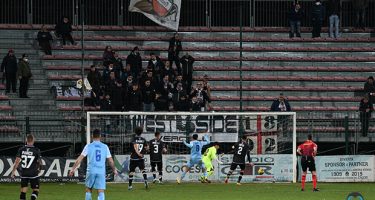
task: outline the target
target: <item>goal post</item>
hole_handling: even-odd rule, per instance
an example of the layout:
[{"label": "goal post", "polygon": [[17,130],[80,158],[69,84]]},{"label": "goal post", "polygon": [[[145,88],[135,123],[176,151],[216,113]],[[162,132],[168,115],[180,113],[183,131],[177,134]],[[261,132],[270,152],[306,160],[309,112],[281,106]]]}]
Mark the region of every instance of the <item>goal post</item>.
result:
[{"label": "goal post", "polygon": [[[297,178],[297,157],[296,153],[297,145],[297,139],[296,112],[95,112],[89,111],[86,117],[86,140],[88,144],[91,140],[91,134],[94,129],[100,129],[103,134],[103,142],[108,144],[113,154],[117,156],[130,154],[130,144],[131,140],[134,135],[133,131],[135,127],[139,126],[143,127],[144,131],[143,137],[147,140],[152,140],[155,131],[161,131],[162,139],[167,146],[168,152],[165,156],[171,164],[175,160],[188,157],[190,151],[182,144],[182,140],[189,139],[192,134],[198,134],[200,140],[205,135],[209,136],[211,141],[219,142],[221,146],[219,152],[226,154],[220,158],[226,162],[225,166],[217,166],[218,172],[214,179],[221,180],[225,171],[229,166],[228,162],[231,162],[231,147],[242,135],[246,136],[251,149],[252,162],[255,163],[255,168],[247,169],[250,180],[266,180],[296,182]],[[178,166],[171,169],[165,169],[169,175],[175,175],[181,170]],[[256,174],[258,168],[270,169],[262,176]],[[127,169],[123,169],[124,174]]]}]

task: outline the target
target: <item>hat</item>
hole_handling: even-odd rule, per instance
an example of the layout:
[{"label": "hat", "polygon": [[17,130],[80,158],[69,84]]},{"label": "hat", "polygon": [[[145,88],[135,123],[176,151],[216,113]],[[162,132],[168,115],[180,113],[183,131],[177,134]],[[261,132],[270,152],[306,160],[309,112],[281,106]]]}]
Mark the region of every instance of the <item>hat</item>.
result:
[{"label": "hat", "polygon": [[13,49],[9,49],[8,52],[9,53],[14,53],[14,50]]},{"label": "hat", "polygon": [[370,79],[374,80],[373,76],[369,76],[368,79]]},{"label": "hat", "polygon": [[28,55],[24,53],[23,55],[22,53],[22,58],[28,57]]}]

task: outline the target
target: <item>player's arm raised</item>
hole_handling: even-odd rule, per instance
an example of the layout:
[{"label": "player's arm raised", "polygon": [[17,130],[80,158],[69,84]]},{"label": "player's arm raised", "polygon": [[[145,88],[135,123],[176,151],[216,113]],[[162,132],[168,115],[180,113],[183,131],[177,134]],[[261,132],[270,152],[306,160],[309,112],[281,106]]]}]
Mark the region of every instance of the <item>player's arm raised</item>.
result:
[{"label": "player's arm raised", "polygon": [[193,146],[193,144],[185,142],[187,141],[185,140],[183,140],[184,145],[190,148],[194,147]]},{"label": "player's arm raised", "polygon": [[208,135],[204,135],[204,141],[202,141],[203,146],[206,145],[210,144],[210,139]]},{"label": "player's arm raised", "polygon": [[20,157],[16,157],[16,159],[12,170],[11,177],[14,178],[15,178],[15,174],[21,160],[21,158]]}]

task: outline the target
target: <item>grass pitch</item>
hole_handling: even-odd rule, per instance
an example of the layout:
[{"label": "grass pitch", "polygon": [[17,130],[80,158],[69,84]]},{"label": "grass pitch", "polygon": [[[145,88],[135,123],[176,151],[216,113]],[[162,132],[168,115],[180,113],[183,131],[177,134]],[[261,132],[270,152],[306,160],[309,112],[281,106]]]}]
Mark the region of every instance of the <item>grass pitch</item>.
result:
[{"label": "grass pitch", "polygon": [[[300,192],[300,184],[257,183],[255,184],[243,184],[240,186],[233,184],[223,184],[215,183],[211,184],[191,183],[183,183],[179,185],[175,183],[165,183],[162,185],[151,183],[149,189],[145,190],[143,184],[134,184],[132,192],[127,190],[127,184],[107,184],[106,199],[109,200],[193,200],[197,199],[202,200],[248,200],[250,199],[259,200],[345,200],[349,192],[360,192],[366,200],[371,199],[375,199],[375,183],[338,183],[334,184],[330,183],[318,183],[321,192],[312,192],[311,188],[311,184],[307,184],[304,192]],[[41,190],[38,200],[85,200],[85,186],[80,184],[41,183]],[[1,195],[1,199],[8,200],[19,198],[19,184],[0,184],[0,191],[3,191]],[[93,192],[93,199],[96,200],[96,192]],[[30,189],[27,195],[27,199],[30,199]]]}]

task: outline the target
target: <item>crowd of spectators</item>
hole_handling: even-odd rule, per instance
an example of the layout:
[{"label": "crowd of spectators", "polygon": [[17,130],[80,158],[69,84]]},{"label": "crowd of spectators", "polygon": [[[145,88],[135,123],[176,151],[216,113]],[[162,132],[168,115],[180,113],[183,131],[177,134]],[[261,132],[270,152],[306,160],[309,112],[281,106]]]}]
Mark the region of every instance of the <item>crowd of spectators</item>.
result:
[{"label": "crowd of spectators", "polygon": [[102,72],[98,66],[92,65],[87,77],[92,89],[90,97],[85,100],[87,106],[94,106],[103,111],[203,111],[210,110],[210,87],[207,75],[202,82],[198,82],[196,86],[192,86],[194,58],[187,53],[180,58],[179,54],[182,49],[182,43],[177,33],[169,40],[168,59],[164,61],[154,53],[150,53],[147,66],[143,67],[142,57],[138,47],[134,47],[125,61],[120,58],[118,52],[114,51],[110,45],[106,47],[103,54],[103,67]]}]

